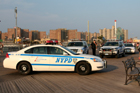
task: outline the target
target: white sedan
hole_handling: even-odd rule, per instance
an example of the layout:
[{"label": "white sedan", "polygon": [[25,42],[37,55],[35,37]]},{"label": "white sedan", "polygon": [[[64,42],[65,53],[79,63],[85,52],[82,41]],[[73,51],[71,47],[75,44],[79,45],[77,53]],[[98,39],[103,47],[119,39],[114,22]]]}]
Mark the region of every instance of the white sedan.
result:
[{"label": "white sedan", "polygon": [[105,68],[106,68],[107,64],[106,60],[103,61],[100,57],[94,56],[92,55],[78,54],[67,48],[59,45],[36,45],[28,47],[27,47],[16,52],[9,52],[6,54],[6,58],[4,59],[3,64],[4,68],[16,69],[22,74],[28,74],[32,72],[33,71],[75,71],[79,74],[84,75],[88,74],[92,71],[96,71],[101,70]]},{"label": "white sedan", "polygon": [[125,53],[136,53],[136,50],[135,45],[134,47],[132,43],[124,43],[125,47]]}]

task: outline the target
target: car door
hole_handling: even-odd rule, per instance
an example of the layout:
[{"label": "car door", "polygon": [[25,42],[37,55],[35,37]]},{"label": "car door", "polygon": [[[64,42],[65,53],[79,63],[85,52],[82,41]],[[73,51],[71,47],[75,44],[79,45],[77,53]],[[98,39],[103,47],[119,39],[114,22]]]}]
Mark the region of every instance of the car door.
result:
[{"label": "car door", "polygon": [[[47,52],[47,50],[48,52],[47,47],[35,47],[31,49],[30,49],[24,52],[28,53],[30,54],[28,54],[30,57],[30,62],[32,66],[33,70],[40,71],[44,71],[49,70],[49,56]],[[29,53],[30,51],[32,53]]]},{"label": "car door", "polygon": [[[58,47],[49,47],[50,61],[50,70],[53,71],[74,71],[74,68],[75,64],[73,62],[72,58],[65,50]],[[67,56],[65,55],[62,54],[67,54]]]}]

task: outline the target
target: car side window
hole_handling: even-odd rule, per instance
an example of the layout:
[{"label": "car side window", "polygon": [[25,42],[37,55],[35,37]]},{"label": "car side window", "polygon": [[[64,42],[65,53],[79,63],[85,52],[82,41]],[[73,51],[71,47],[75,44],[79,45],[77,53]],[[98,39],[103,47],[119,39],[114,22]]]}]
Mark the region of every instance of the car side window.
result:
[{"label": "car side window", "polygon": [[33,49],[29,49],[24,52],[26,53],[33,53],[32,50]]},{"label": "car side window", "polygon": [[33,48],[33,53],[38,54],[47,54],[47,49],[46,51],[45,47],[37,47]]},{"label": "car side window", "polygon": [[29,53],[40,54],[47,54],[47,47],[34,47],[36,48],[32,48],[25,51],[25,53]]},{"label": "car side window", "polygon": [[55,47],[49,47],[49,54],[62,55],[63,55],[63,54],[65,51],[59,48]]}]

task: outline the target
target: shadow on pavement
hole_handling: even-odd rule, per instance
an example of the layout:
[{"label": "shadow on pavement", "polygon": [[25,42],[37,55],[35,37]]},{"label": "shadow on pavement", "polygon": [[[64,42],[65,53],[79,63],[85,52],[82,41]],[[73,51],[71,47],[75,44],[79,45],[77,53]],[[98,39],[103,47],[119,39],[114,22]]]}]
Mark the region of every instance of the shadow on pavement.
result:
[{"label": "shadow on pavement", "polygon": [[95,71],[91,72],[91,74],[98,73],[103,73],[113,71],[117,69],[118,69],[118,67],[113,65],[107,65],[107,68],[100,71]]}]

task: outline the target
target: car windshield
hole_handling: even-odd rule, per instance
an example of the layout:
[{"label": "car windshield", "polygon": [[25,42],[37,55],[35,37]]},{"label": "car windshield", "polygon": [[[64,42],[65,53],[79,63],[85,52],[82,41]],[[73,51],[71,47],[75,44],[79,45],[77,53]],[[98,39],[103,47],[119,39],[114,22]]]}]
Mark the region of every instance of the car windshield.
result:
[{"label": "car windshield", "polygon": [[65,49],[74,55],[79,55],[79,54],[63,46],[60,46]]},{"label": "car windshield", "polygon": [[126,47],[133,47],[133,44],[129,43],[131,44],[125,44]]},{"label": "car windshield", "polygon": [[81,42],[70,42],[69,41],[68,46],[83,46],[83,43]]},{"label": "car windshield", "polygon": [[118,42],[107,42],[103,45],[106,46],[118,46]]}]

